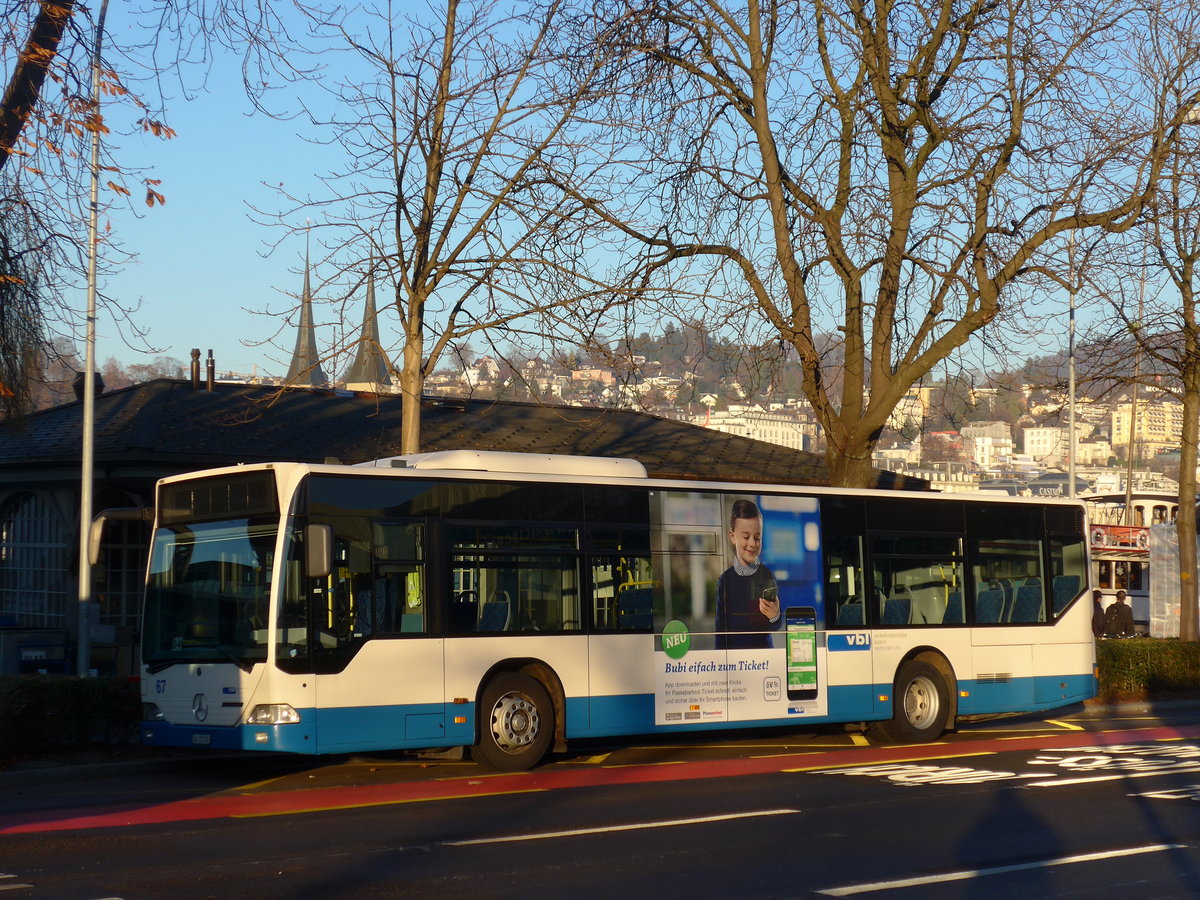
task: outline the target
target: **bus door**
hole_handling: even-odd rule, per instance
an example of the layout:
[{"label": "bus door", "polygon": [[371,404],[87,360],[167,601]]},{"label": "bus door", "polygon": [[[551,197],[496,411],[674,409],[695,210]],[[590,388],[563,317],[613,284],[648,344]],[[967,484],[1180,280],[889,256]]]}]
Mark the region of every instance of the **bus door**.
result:
[{"label": "bus door", "polygon": [[350,518],[335,522],[331,570],[325,578],[315,580],[309,600],[311,645],[313,649],[319,753],[424,746],[445,736],[443,639],[430,637],[423,554],[423,524]]}]

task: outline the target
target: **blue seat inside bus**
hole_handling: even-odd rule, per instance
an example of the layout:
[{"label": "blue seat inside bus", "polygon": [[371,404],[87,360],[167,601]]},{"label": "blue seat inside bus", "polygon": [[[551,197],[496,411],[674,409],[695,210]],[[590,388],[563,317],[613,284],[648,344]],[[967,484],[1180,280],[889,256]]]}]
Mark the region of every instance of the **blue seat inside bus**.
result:
[{"label": "blue seat inside bus", "polygon": [[954,591],[949,594],[945,611],[942,620],[943,624],[961,624],[964,620],[963,615],[962,596],[960,591]]},{"label": "blue seat inside bus", "polygon": [[888,598],[885,604],[881,621],[881,625],[898,625],[910,623],[911,609],[911,599],[906,596]]},{"label": "blue seat inside bus", "polygon": [[837,618],[837,624],[840,626],[848,626],[855,627],[863,625],[865,621],[863,604],[860,602],[848,602],[842,604],[839,608]]},{"label": "blue seat inside bus", "polygon": [[1017,594],[1012,609],[1010,621],[1020,623],[1036,622],[1042,620],[1042,590],[1040,582],[1033,579],[1029,579],[1017,589]]},{"label": "blue seat inside bus", "polygon": [[622,630],[641,630],[650,629],[653,625],[653,588],[626,588],[621,590],[618,596],[618,618],[617,627]]},{"label": "blue seat inside bus", "polygon": [[978,592],[976,600],[975,619],[976,623],[1001,623],[1004,610],[1005,600],[1003,591],[999,588],[990,588]]},{"label": "blue seat inside bus", "polygon": [[1075,574],[1068,575],[1058,575],[1054,577],[1052,585],[1054,615],[1060,614],[1079,592],[1080,576]]},{"label": "blue seat inside bus", "polygon": [[497,632],[507,630],[511,616],[511,604],[507,592],[501,591],[483,604],[477,629],[481,632]]}]

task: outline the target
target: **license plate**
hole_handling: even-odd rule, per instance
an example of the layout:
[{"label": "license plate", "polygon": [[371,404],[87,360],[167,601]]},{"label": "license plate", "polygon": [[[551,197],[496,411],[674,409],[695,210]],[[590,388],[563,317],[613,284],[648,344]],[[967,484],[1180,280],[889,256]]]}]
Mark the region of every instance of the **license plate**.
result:
[{"label": "license plate", "polygon": [[191,738],[191,743],[194,745],[211,745],[211,735],[207,734],[193,734]]}]

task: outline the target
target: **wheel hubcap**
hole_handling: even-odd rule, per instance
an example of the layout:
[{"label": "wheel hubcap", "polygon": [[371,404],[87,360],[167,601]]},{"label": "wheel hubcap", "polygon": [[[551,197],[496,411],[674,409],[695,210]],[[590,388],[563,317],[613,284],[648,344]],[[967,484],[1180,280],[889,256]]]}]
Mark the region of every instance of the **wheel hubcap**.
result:
[{"label": "wheel hubcap", "polygon": [[939,711],[939,699],[936,688],[927,677],[919,677],[912,680],[907,687],[904,698],[904,710],[907,721],[915,728],[923,730],[931,726],[936,719]]},{"label": "wheel hubcap", "polygon": [[522,749],[535,741],[540,731],[540,719],[536,706],[527,698],[519,694],[509,694],[500,698],[494,706],[491,719],[491,731],[496,745],[505,751],[514,752]]}]

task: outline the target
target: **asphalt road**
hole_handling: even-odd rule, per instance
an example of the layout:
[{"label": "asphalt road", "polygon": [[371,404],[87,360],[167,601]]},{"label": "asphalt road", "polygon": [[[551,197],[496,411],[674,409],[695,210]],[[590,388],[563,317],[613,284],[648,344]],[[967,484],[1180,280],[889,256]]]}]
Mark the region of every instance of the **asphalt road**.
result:
[{"label": "asphalt road", "polygon": [[89,773],[64,766],[53,780],[31,771],[0,775],[0,893],[19,900],[186,897],[622,897],[1005,897],[1200,897],[1200,717],[1193,706],[1077,712],[1050,720],[1002,719],[972,724],[941,745],[878,748],[857,734],[751,734],[732,740],[592,746],[520,775],[489,775],[468,762],[381,757],[327,760],[235,757],[161,766],[139,776],[124,766]]}]

